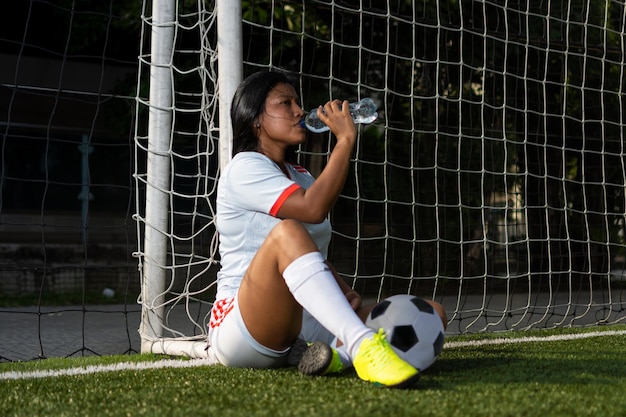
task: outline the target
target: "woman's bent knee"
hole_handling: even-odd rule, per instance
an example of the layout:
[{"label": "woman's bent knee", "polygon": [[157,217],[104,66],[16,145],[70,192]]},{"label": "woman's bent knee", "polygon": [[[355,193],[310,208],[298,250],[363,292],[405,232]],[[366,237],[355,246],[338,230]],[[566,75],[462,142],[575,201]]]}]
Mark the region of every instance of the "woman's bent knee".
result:
[{"label": "woman's bent knee", "polygon": [[280,236],[280,238],[286,239],[299,237],[303,234],[309,235],[307,231],[303,225],[298,221],[291,219],[284,219],[279,222],[270,232],[269,236]]},{"label": "woman's bent knee", "polygon": [[317,246],[311,236],[303,225],[297,221],[289,219],[285,219],[276,225],[267,236],[266,240],[270,241],[273,246],[278,247],[283,247],[283,251],[291,248],[296,248],[304,247],[317,249]]}]

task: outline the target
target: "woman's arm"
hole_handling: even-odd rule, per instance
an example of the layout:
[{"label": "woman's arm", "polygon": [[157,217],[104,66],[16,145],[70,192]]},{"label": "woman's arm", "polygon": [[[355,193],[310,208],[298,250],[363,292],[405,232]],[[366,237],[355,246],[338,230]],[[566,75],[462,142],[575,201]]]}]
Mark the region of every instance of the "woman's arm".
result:
[{"label": "woman's arm", "polygon": [[336,144],[324,169],[316,180],[307,190],[300,189],[291,194],[284,203],[277,214],[279,218],[289,218],[308,223],[320,223],[325,219],[344,186],[350,164],[350,159],[356,139],[356,128],[349,112],[348,101],[343,101],[341,111],[339,108],[340,102],[336,100],[325,104],[324,109],[325,113],[318,109],[318,114],[321,120],[329,126],[337,140]]},{"label": "woman's arm", "polygon": [[361,308],[362,304],[362,299],[361,295],[352,288],[340,277],[338,273],[334,267],[330,262],[326,261],[326,263],[330,269],[334,276],[341,290],[344,294],[354,310],[357,311]]}]

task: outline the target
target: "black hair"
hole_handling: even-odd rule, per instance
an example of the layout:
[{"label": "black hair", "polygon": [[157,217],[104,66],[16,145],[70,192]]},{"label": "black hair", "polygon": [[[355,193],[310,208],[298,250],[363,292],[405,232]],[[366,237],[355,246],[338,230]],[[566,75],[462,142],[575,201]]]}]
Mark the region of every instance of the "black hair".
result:
[{"label": "black hair", "polygon": [[233,145],[232,156],[244,151],[257,151],[259,145],[256,124],[260,115],[264,111],[265,103],[268,93],[278,84],[283,83],[290,84],[297,91],[298,89],[296,84],[290,77],[283,73],[279,72],[257,72],[246,78],[238,87],[234,95],[230,111],[233,134]]}]

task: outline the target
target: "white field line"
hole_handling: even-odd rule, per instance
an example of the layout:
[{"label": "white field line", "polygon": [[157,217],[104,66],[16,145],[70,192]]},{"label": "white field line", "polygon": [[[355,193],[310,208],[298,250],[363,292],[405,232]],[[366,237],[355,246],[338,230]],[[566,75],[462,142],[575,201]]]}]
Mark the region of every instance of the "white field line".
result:
[{"label": "white field line", "polygon": [[181,359],[164,360],[141,362],[123,362],[105,365],[94,365],[83,367],[62,369],[20,372],[12,371],[0,373],[0,380],[8,380],[25,379],[83,375],[96,373],[109,372],[130,371],[151,369],[174,368],[189,368],[210,365],[216,363],[206,359],[191,359],[187,360]]},{"label": "white field line", "polygon": [[[172,359],[150,362],[123,362],[106,365],[95,365],[83,367],[52,370],[31,371],[23,372],[12,371],[0,373],[0,380],[11,380],[83,375],[97,373],[127,371],[137,371],[149,369],[176,368],[188,368],[212,365],[216,362],[209,359]],[[542,342],[565,341],[598,337],[626,335],[626,330],[618,331],[601,331],[573,334],[538,337],[507,338],[487,339],[468,341],[446,342],[444,348],[477,347],[488,345],[527,343],[532,342]]]},{"label": "white field line", "polygon": [[500,345],[533,342],[542,342],[565,341],[608,336],[617,336],[626,335],[626,330],[620,330],[618,331],[601,331],[571,334],[536,337],[506,338],[485,339],[468,341],[450,342],[445,343],[444,348],[471,347],[477,347],[489,345]]}]

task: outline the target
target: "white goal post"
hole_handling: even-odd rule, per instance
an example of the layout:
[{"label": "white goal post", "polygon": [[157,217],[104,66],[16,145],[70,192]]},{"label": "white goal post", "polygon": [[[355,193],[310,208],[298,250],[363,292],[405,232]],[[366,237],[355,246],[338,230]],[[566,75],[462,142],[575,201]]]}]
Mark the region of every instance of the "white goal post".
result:
[{"label": "white goal post", "polygon": [[[626,323],[625,223],[626,177],[624,110],[626,43],[626,7],[619,2],[514,4],[496,1],[270,1],[144,0],[142,42],[137,93],[135,168],[142,316],[142,351],[199,357],[206,355],[206,331],[219,263],[214,218],[215,191],[220,170],[231,156],[230,99],[242,77],[258,70],[283,70],[297,77],[305,111],[331,98],[372,98],[378,103],[380,118],[371,126],[361,127],[349,179],[331,215],[334,231],[329,257],[345,280],[372,301],[397,293],[410,293],[440,301],[448,310],[450,334]],[[311,136],[297,155],[314,174],[322,168],[333,141],[330,135]]]},{"label": "white goal post", "polygon": [[[199,357],[206,355],[204,337],[186,337],[173,331],[179,337],[165,337],[167,306],[171,305],[165,299],[168,289],[168,277],[169,228],[174,226],[168,221],[172,206],[165,190],[171,190],[170,160],[168,155],[175,132],[174,116],[175,76],[174,55],[175,28],[179,24],[176,0],[152,2],[152,19],[145,23],[151,29],[149,59],[145,61],[149,69],[149,79],[148,120],[147,161],[145,179],[145,226],[139,230],[143,232],[144,249],[140,266],[142,282],[142,315],[140,333],[143,352],[161,353]],[[229,161],[232,145],[229,110],[232,97],[242,78],[241,3],[222,0],[215,5],[215,13],[209,13],[200,7],[203,3],[199,1],[197,33],[199,41],[203,40],[203,35],[217,22],[217,49],[211,50],[211,45],[202,45],[207,51],[206,56],[197,50],[197,62],[200,67],[211,64],[216,58],[220,61],[217,85],[209,94],[218,96],[218,101],[205,100],[202,90],[198,114],[202,114],[211,103],[217,103],[219,108],[219,147],[218,160],[222,167]],[[215,247],[208,256],[202,263],[214,263]],[[201,76],[203,86],[207,79]],[[207,16],[207,20],[202,20],[202,16]]]}]

